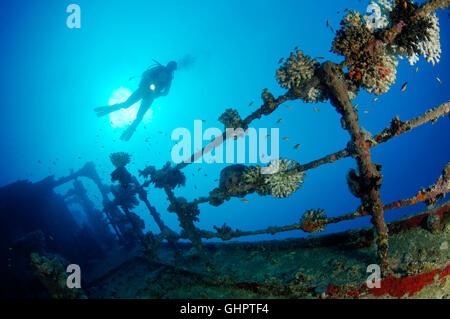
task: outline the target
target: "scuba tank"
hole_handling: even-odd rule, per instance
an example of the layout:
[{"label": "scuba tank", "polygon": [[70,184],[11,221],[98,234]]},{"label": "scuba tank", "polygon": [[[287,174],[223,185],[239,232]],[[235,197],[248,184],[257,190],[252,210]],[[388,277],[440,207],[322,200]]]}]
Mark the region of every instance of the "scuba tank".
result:
[{"label": "scuba tank", "polygon": [[[154,64],[150,65],[143,74],[149,70],[150,70],[159,66],[163,66],[160,62],[152,58],[152,62],[153,60]],[[138,77],[138,75],[134,75],[130,77],[129,80],[130,81]]]}]

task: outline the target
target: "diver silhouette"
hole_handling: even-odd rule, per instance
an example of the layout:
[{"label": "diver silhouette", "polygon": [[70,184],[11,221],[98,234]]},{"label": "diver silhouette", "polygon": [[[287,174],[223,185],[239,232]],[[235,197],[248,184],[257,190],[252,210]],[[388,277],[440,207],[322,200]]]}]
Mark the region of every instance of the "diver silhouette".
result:
[{"label": "diver silhouette", "polygon": [[121,136],[121,140],[127,141],[131,138],[137,127],[150,107],[154,99],[161,96],[166,96],[169,92],[173,78],[173,74],[177,67],[177,63],[174,61],[170,61],[166,67],[157,62],[158,65],[148,69],[142,74],[141,80],[139,86],[126,101],[109,106],[95,108],[94,110],[99,117],[106,115],[124,108],[128,108],[140,100],[141,100],[139,109],[135,119],[131,125],[125,130]]}]

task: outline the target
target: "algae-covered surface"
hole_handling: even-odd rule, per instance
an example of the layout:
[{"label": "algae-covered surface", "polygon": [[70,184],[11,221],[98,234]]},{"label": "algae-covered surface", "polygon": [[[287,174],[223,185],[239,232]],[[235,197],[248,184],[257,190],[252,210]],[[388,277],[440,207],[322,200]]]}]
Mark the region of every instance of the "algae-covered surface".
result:
[{"label": "algae-covered surface", "polygon": [[[123,257],[123,264],[116,260],[117,265],[96,278],[92,278],[87,293],[89,298],[401,298],[431,298],[446,299],[450,297],[450,287],[448,280],[450,253],[448,246],[450,239],[450,225],[446,216],[439,230],[432,232],[421,224],[417,227],[398,227],[409,223],[407,219],[390,225],[389,252],[391,272],[385,274],[381,282],[381,288],[368,289],[365,284],[369,274],[367,270],[368,265],[375,263],[375,247],[371,245],[372,229],[362,229],[336,234],[300,239],[246,243],[222,243],[205,245],[205,256],[199,256],[195,249],[189,249],[189,244],[180,244],[176,254],[166,246],[161,246],[158,252],[158,258],[151,260],[137,252],[131,256]],[[367,242],[361,242],[361,238],[366,238]],[[113,258],[119,259],[116,254]],[[105,263],[109,262],[107,257]]]}]

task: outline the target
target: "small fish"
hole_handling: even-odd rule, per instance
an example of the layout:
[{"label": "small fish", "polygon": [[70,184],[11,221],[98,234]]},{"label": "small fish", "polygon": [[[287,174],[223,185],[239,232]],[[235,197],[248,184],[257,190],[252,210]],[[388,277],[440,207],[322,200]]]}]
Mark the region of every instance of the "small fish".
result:
[{"label": "small fish", "polygon": [[290,106],[285,106],[289,109],[291,110],[294,109]]},{"label": "small fish", "polygon": [[409,82],[405,82],[401,88],[401,92],[405,91],[407,87],[408,83]]},{"label": "small fish", "polygon": [[332,26],[329,27],[332,32],[335,33],[335,32]]},{"label": "small fish", "polygon": [[441,85],[442,83],[442,82],[439,77],[436,77],[436,79]]},{"label": "small fish", "polygon": [[266,135],[266,138],[269,138],[270,136],[270,134]]},{"label": "small fish", "polygon": [[324,57],[320,56],[318,57],[316,58],[318,59],[326,59]]},{"label": "small fish", "polygon": [[288,137],[284,137],[283,140],[290,140],[290,138]]},{"label": "small fish", "polygon": [[319,112],[321,111],[319,110],[315,107],[313,107],[314,111]]},{"label": "small fish", "polygon": [[49,237],[48,235],[49,239],[53,241],[54,240],[54,236],[53,238],[50,234]]},{"label": "small fish", "polygon": [[219,179],[214,179],[214,182],[217,182],[218,180]]},{"label": "small fish", "polygon": [[298,50],[299,47],[297,46],[295,46],[294,50]]},{"label": "small fish", "polygon": [[253,101],[249,103],[249,106],[251,106],[255,103]]},{"label": "small fish", "polygon": [[406,9],[407,7],[407,2],[404,0],[403,3],[404,8]]},{"label": "small fish", "polygon": [[280,61],[279,59],[278,64],[281,64],[284,60],[284,58],[280,58]]},{"label": "small fish", "polygon": [[194,189],[197,189],[197,186],[194,185]]},{"label": "small fish", "polygon": [[418,72],[419,68],[420,67],[416,67],[415,72],[416,74]]},{"label": "small fish", "polygon": [[283,118],[281,118],[276,122],[279,123],[283,121]]},{"label": "small fish", "polygon": [[202,122],[206,122],[206,120],[201,120]]},{"label": "small fish", "polygon": [[329,27],[330,26],[330,22],[328,19],[326,22],[326,26]]},{"label": "small fish", "polygon": [[245,203],[248,203],[248,200],[244,199],[240,200]]},{"label": "small fish", "polygon": [[378,97],[375,97],[372,101],[372,103],[375,103],[378,99]]},{"label": "small fish", "polygon": [[201,166],[198,170],[199,173],[202,168],[201,169]]},{"label": "small fish", "polygon": [[366,114],[370,112],[369,110],[365,110],[364,113],[366,113]]},{"label": "small fish", "polygon": [[9,250],[12,251],[14,249],[11,247],[9,247]]},{"label": "small fish", "polygon": [[301,144],[296,144],[293,149],[297,149],[300,148]]},{"label": "small fish", "polygon": [[355,110],[359,105],[360,104],[355,104],[353,108]]}]

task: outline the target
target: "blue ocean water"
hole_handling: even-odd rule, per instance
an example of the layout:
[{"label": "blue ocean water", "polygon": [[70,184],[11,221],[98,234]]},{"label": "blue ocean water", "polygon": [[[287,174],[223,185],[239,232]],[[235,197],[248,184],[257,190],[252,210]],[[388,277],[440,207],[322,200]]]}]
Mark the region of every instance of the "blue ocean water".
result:
[{"label": "blue ocean water", "polygon": [[[326,25],[326,20],[336,30],[346,7],[364,12],[369,1],[255,1],[120,1],[75,1],[81,7],[81,29],[69,29],[66,25],[68,1],[19,1],[2,1],[0,13],[1,67],[0,148],[0,186],[19,180],[39,181],[49,175],[64,176],[81,167],[86,161],[93,161],[106,184],[110,184],[110,174],[114,168],[109,159],[109,153],[123,151],[132,155],[132,163],[127,167],[134,174],[148,165],[159,167],[171,160],[170,153],[175,142],[170,139],[171,132],[180,126],[193,130],[194,119],[205,120],[203,128],[224,126],[216,119],[228,108],[235,108],[244,118],[261,104],[260,94],[265,87],[276,96],[285,92],[278,85],[274,76],[280,57],[287,57],[296,45],[308,55],[338,61],[343,59],[329,52],[334,35]],[[306,172],[304,187],[286,199],[247,195],[248,204],[236,197],[217,208],[201,203],[198,227],[211,230],[213,225],[221,225],[225,222],[233,228],[250,230],[294,223],[309,208],[323,208],[330,217],[353,212],[360,202],[349,192],[345,177],[348,170],[356,165],[353,159],[347,158]],[[450,32],[448,11],[437,13],[440,20],[442,54],[440,63],[434,67],[421,58],[418,72],[404,60],[399,63],[396,84],[374,104],[372,95],[362,92],[355,101],[361,111],[360,124],[374,134],[379,133],[397,115],[403,120],[411,119],[448,100]],[[415,195],[419,189],[433,184],[449,159],[450,151],[448,144],[450,121],[445,117],[433,125],[427,124],[372,149],[374,161],[383,165],[382,200],[386,203]],[[286,103],[269,116],[253,122],[251,127],[280,128],[280,137],[291,137],[288,141],[280,140],[280,155],[304,163],[345,148],[349,135],[341,128],[339,115],[329,103],[309,104],[297,101]],[[93,108],[107,104],[118,89],[134,90],[139,82],[129,77],[140,75],[155,59],[165,64],[171,60],[179,61],[187,56],[192,57],[192,64],[176,72],[170,94],[154,101],[148,118],[138,128],[130,142],[122,142],[119,138],[125,127],[117,127],[107,118],[96,118]],[[206,195],[216,186],[220,171],[225,164],[191,164],[183,170],[187,177],[186,186],[175,190],[176,194],[191,199]],[[149,199],[172,229],[180,230],[176,215],[166,211],[169,204],[162,189],[149,188]],[[359,220],[328,226],[327,233],[369,224],[368,217]],[[426,208],[423,203],[414,207],[386,213],[388,220]],[[268,236],[255,236],[243,240],[253,240],[304,236],[302,231]],[[157,229],[144,207],[139,206],[135,211],[144,219],[151,230]],[[90,187],[92,198],[100,208],[95,187]],[[406,81],[409,85],[404,93],[399,90]],[[294,150],[293,146],[299,143],[301,148]]]}]

